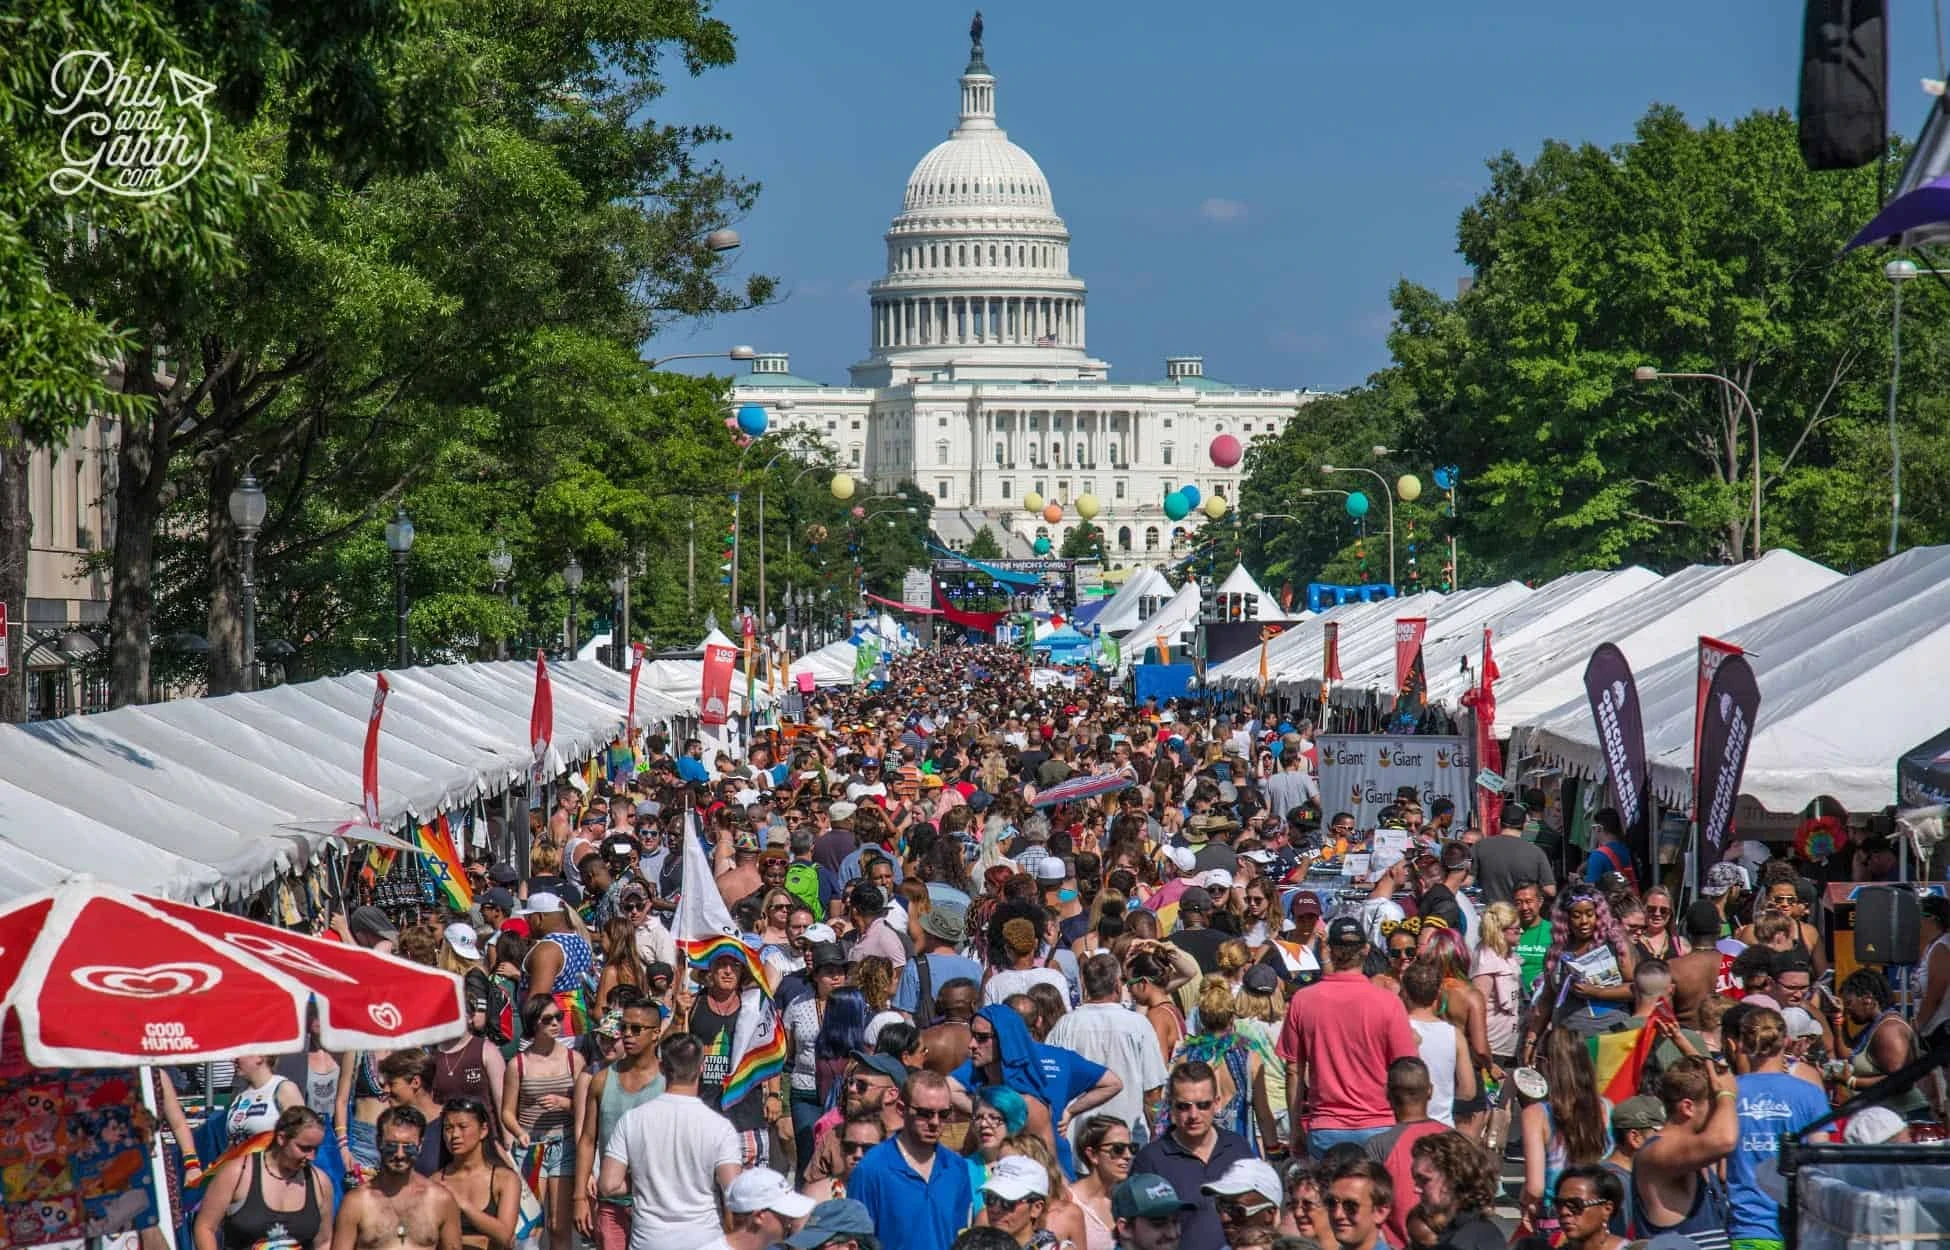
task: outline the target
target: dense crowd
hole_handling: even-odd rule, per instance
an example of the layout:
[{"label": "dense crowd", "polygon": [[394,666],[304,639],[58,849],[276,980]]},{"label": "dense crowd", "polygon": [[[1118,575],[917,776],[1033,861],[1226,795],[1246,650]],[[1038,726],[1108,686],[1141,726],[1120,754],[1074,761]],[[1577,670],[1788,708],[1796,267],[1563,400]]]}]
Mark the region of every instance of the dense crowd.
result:
[{"label": "dense crowd", "polygon": [[[1690,906],[1632,861],[1612,812],[1597,812],[1588,854],[1539,835],[1539,801],[1507,801],[1490,831],[1408,791],[1367,830],[1317,793],[1312,730],[1254,707],[1126,701],[1079,669],[1037,685],[1017,652],[952,647],[895,660],[884,684],[811,696],[802,722],[757,734],[742,756],[651,736],[638,766],[589,787],[564,786],[532,827],[526,863],[475,863],[471,915],[403,918],[365,905],[342,921],[343,937],[448,969],[466,978],[469,1033],[438,1050],[240,1059],[226,1126],[232,1145],[269,1133],[266,1149],[225,1163],[205,1184],[197,1249],[505,1250],[520,1238],[614,1250],[908,1250],[1502,1247],[1521,1240],[1603,1250],[1672,1233],[1699,1247],[1779,1245],[1769,1174],[1778,1137],[1903,1067],[1950,1012],[1950,907],[1924,901],[1929,957],[1914,1023],[1878,971],[1853,971],[1832,992],[1811,867],[1782,857],[1712,865]],[[717,889],[743,935],[693,969],[672,933],[688,828],[707,846]],[[1940,1095],[1927,1085],[1847,1120],[1850,1141],[1910,1140],[1941,1122]],[[783,1033],[784,1068],[753,1074],[739,1064],[773,1027]],[[1652,1042],[1621,1072],[1598,1061],[1617,1032]]]}]

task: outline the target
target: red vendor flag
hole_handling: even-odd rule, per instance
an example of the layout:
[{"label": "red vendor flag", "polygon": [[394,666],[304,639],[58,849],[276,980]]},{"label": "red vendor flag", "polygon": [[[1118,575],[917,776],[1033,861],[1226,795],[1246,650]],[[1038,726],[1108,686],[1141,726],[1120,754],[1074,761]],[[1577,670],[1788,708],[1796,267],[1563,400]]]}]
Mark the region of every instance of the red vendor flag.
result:
[{"label": "red vendor flag", "polygon": [[1427,618],[1397,618],[1395,638],[1396,650],[1396,701],[1398,706],[1412,701],[1419,706],[1426,693],[1426,684],[1422,648],[1427,626]]},{"label": "red vendor flag", "polygon": [[389,682],[383,672],[376,674],[376,684],[364,747],[362,766],[362,811],[366,824],[375,829],[380,828],[379,811],[379,741],[384,708],[389,692]]},{"label": "red vendor flag", "polygon": [[[1478,686],[1462,694],[1462,702],[1473,711],[1476,766],[1480,773],[1485,770],[1501,774],[1502,756],[1495,728],[1496,707],[1494,681],[1501,676],[1492,654],[1492,631],[1485,627]],[[1478,786],[1479,828],[1487,835],[1498,829],[1503,801],[1501,790]]]},{"label": "red vendor flag", "polygon": [[626,721],[628,739],[633,748],[636,742],[634,730],[634,714],[638,685],[645,660],[646,646],[642,643],[633,643]]},{"label": "red vendor flag", "polygon": [[701,723],[708,725],[724,725],[729,718],[729,695],[738,649],[727,643],[713,643],[704,647],[700,716]]},{"label": "red vendor flag", "polygon": [[552,741],[554,719],[551,686],[544,652],[538,648],[536,662],[536,681],[529,728],[534,766],[538,779],[546,769],[547,758]]}]

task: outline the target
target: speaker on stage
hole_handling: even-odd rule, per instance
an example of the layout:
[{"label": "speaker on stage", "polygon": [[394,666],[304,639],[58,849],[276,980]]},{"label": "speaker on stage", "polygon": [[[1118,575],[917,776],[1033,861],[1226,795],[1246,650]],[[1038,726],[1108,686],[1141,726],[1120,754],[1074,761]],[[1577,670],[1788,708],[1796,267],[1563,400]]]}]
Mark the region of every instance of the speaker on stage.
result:
[{"label": "speaker on stage", "polygon": [[1888,129],[1888,66],[1885,0],[1806,0],[1804,20],[1804,38],[1798,109],[1800,150],[1811,171],[1861,167],[1883,157],[1886,150]]},{"label": "speaker on stage", "polygon": [[1864,964],[1913,964],[1921,959],[1920,902],[1915,892],[1907,887],[1884,886],[1865,886],[1858,891],[1855,900],[1855,943],[1857,960]]}]

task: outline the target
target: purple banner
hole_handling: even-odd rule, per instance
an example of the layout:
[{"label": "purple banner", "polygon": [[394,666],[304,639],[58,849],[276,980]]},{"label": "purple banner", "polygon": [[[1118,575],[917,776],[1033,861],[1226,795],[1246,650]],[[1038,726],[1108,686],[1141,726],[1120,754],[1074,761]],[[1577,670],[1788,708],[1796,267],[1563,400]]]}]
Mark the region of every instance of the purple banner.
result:
[{"label": "purple banner", "polygon": [[1698,825],[1703,843],[1717,850],[1725,845],[1732,826],[1733,814],[1757,717],[1760,695],[1754,674],[1745,656],[1731,655],[1721,661],[1711,683],[1705,705],[1695,778],[1695,796]]}]

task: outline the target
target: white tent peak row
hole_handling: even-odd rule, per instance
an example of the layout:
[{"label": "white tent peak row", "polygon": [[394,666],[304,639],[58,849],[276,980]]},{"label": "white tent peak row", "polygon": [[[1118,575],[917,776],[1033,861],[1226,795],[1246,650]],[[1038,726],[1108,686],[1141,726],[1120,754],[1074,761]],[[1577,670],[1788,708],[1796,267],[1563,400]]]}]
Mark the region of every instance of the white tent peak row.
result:
[{"label": "white tent peak row", "polygon": [[1091,621],[1091,626],[1097,633],[1116,635],[1133,629],[1143,619],[1142,600],[1148,598],[1168,599],[1177,593],[1158,568],[1146,566],[1134,571]]},{"label": "white tent peak row", "polygon": [[[285,872],[299,870],[336,838],[298,830],[325,829],[359,819],[364,741],[375,685],[374,674],[360,673],[230,695],[126,707],[97,714],[0,727],[0,899],[49,888],[81,872],[107,883],[202,903],[253,893]],[[390,684],[379,747],[380,825],[394,830],[502,791],[528,772],[533,758],[527,732],[536,676],[533,660],[414,667],[386,673]],[[623,731],[629,675],[588,661],[550,665],[554,728],[548,768],[557,772],[601,749]],[[639,725],[695,715],[696,705],[641,684],[636,701]]]},{"label": "white tent peak row", "polygon": [[1220,596],[1235,594],[1247,596],[1256,602],[1257,619],[1272,620],[1283,618],[1286,614],[1278,602],[1259,585],[1242,562],[1235,565],[1232,570],[1219,585],[1216,592]]}]

